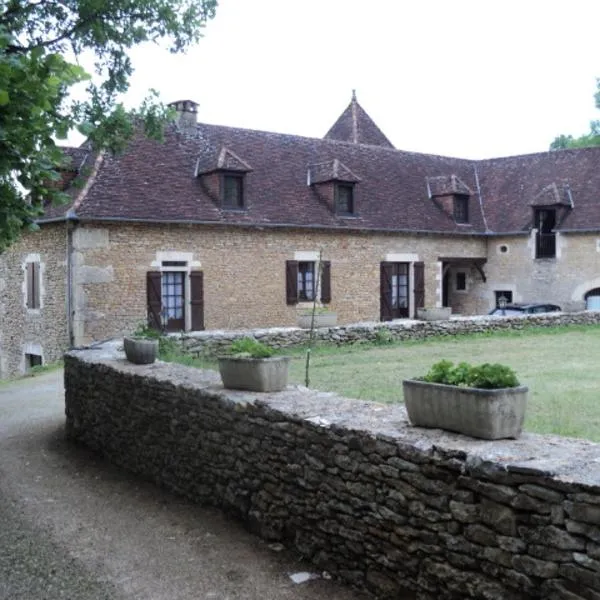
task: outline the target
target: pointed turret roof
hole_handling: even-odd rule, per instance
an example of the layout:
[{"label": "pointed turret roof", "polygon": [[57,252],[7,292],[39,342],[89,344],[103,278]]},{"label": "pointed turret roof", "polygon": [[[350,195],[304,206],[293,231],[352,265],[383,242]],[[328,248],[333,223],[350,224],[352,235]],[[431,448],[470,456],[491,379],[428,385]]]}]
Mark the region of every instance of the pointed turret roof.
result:
[{"label": "pointed turret roof", "polygon": [[331,140],[335,140],[360,144],[364,144],[394,148],[392,144],[357,101],[355,90],[353,90],[351,103],[340,116],[324,137],[324,139]]}]

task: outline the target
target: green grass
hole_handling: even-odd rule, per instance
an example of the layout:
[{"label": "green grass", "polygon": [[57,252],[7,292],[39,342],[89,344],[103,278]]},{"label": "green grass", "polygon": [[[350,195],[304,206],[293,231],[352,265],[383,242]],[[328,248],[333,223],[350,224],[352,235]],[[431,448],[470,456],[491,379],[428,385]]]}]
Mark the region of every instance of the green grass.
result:
[{"label": "green grass", "polygon": [[[515,370],[521,383],[529,386],[530,392],[525,429],[530,431],[580,437],[600,442],[600,370],[597,365],[600,354],[600,326],[574,326],[493,333],[463,335],[381,345],[321,346],[313,349],[311,354],[310,387],[325,391],[332,391],[347,397],[380,402],[402,402],[402,379],[425,375],[432,364],[442,359],[476,364],[487,362],[507,364]],[[294,357],[290,369],[290,383],[304,384],[305,360],[306,350],[294,349],[286,352]],[[201,365],[188,359],[187,363],[215,369],[215,362],[205,361]]]}]

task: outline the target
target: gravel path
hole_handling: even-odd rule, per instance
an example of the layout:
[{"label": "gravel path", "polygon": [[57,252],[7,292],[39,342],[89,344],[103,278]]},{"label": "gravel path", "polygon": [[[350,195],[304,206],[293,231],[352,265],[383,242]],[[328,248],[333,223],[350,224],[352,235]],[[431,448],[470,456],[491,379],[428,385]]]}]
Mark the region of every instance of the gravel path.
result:
[{"label": "gravel path", "polygon": [[136,478],[108,464],[84,449],[67,444],[63,439],[64,407],[61,370],[31,378],[0,384],[0,600],[209,600],[363,600],[367,597],[327,579],[319,578],[300,584],[291,582],[289,574],[314,570],[289,551],[275,549],[248,533],[217,510],[198,507]]}]

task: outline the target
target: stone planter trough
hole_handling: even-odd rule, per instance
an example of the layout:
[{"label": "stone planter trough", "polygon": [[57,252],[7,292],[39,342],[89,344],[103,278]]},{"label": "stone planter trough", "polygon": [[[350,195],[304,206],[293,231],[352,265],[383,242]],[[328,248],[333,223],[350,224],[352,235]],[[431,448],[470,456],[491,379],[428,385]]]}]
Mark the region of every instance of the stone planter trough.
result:
[{"label": "stone planter trough", "polygon": [[526,386],[488,390],[484,389],[460,387],[414,380],[405,380],[403,384],[404,400],[410,421],[414,426],[444,429],[483,439],[518,438],[521,434],[527,402],[528,390]]},{"label": "stone planter trough", "polygon": [[264,392],[274,392],[283,390],[287,386],[290,357],[286,356],[280,356],[267,358],[231,357],[219,357],[218,362],[222,381],[225,388]]},{"label": "stone planter trough", "polygon": [[[314,324],[315,328],[329,327],[333,327],[337,325],[337,312],[323,312],[321,313],[317,312],[314,316]],[[298,327],[305,329],[311,329],[312,313],[307,314],[302,314],[298,315]]]},{"label": "stone planter trough", "polygon": [[427,321],[431,321],[446,320],[450,318],[452,309],[449,307],[431,307],[427,308],[417,308],[417,318],[421,320]]},{"label": "stone planter trough", "polygon": [[125,337],[123,341],[125,353],[127,360],[135,364],[150,364],[154,362],[158,356],[159,344],[158,340],[154,339],[131,337]]}]

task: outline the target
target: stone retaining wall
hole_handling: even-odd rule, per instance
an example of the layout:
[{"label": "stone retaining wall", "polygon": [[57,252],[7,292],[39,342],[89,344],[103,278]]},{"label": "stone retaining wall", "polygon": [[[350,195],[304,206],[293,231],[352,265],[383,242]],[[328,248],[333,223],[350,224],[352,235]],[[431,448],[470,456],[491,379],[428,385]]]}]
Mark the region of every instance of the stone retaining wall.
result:
[{"label": "stone retaining wall", "polygon": [[223,390],[217,373],[164,363],[140,366],[128,363],[113,349],[106,347],[69,353],[65,361],[67,436],[87,445],[117,464],[197,502],[219,506],[236,515],[263,538],[282,541],[334,575],[384,598],[519,600],[529,599],[596,600],[600,597],[600,446],[586,441],[526,434],[518,441],[484,442],[450,433],[409,427],[404,407],[362,402],[303,388],[292,388],[272,395]]},{"label": "stone retaining wall", "polygon": [[[437,321],[400,320],[389,322],[369,322],[336,327],[316,329],[314,336],[315,342],[341,344],[393,340],[415,340],[438,336],[443,336],[506,330],[518,330],[527,327],[550,327],[563,325],[600,324],[600,311],[583,311],[572,313],[554,313],[509,317],[454,317],[449,320]],[[250,335],[274,347],[281,348],[306,345],[310,338],[310,331],[293,327],[245,330],[213,330],[183,334],[181,338],[184,350],[193,354],[214,355],[230,345],[233,340]]]}]

